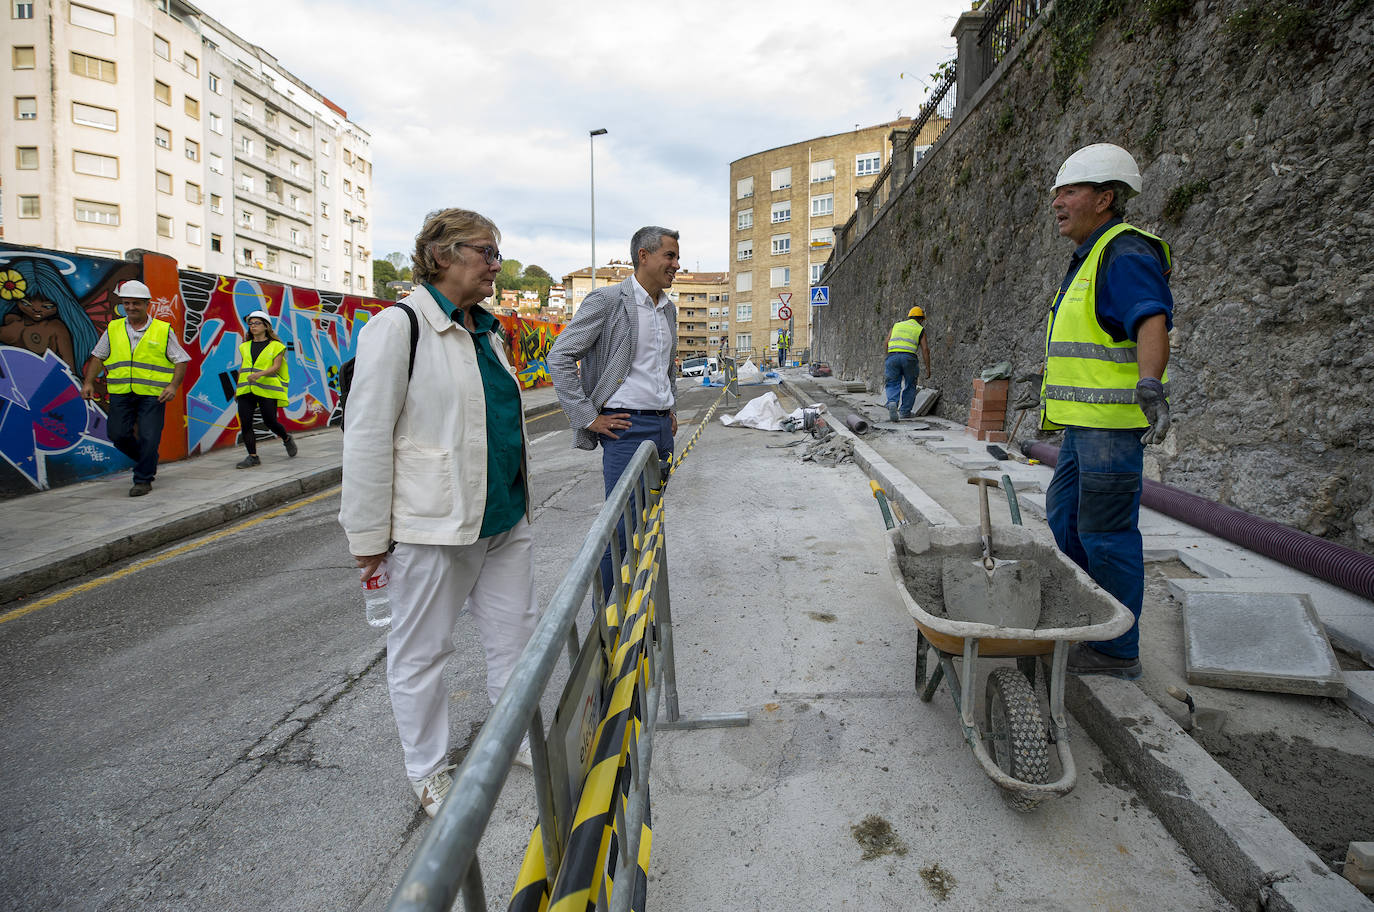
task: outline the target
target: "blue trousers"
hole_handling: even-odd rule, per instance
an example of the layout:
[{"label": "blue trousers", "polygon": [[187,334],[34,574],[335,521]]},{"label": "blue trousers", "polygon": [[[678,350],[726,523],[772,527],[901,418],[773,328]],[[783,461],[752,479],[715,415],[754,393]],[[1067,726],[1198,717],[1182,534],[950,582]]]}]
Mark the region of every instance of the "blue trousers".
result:
[{"label": "blue trousers", "polygon": [[1143,449],[1140,439],[1144,429],[1118,430],[1071,427],[1066,430],[1053,479],[1046,493],[1047,521],[1060,549],[1132,612],[1136,621],[1127,632],[1112,640],[1091,644],[1101,653],[1120,658],[1136,658],[1139,654],[1139,620],[1143,606],[1144,574],[1142,539],[1138,525],[1142,485]]},{"label": "blue trousers", "polygon": [[910,415],[916,398],[919,369],[919,355],[902,352],[890,352],[886,358],[884,366],[886,401],[888,405],[898,404],[900,399],[899,414]]},{"label": "blue trousers", "polygon": [[[619,433],[617,440],[602,435],[599,439],[602,451],[605,493],[609,495],[644,440],[654,441],[660,460],[671,459],[674,443],[671,431],[671,416],[630,414],[631,427]],[[602,593],[609,593],[613,578],[611,550],[608,545],[601,562]],[[622,556],[625,548],[625,532],[623,521],[618,527],[617,532]],[[612,407],[602,408],[602,414],[622,411]]]},{"label": "blue trousers", "polygon": [[135,462],[132,480],[136,483],[150,483],[154,480],[158,464],[158,450],[164,422],[164,404],[155,396],[132,393],[110,393],[107,420],[107,430],[111,441],[119,451]]}]

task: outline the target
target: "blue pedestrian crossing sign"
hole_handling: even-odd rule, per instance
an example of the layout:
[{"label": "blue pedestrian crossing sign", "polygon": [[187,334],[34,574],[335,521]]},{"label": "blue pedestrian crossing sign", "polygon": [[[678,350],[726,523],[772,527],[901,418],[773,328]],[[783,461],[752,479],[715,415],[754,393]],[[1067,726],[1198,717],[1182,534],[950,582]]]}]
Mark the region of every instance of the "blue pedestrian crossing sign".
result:
[{"label": "blue pedestrian crossing sign", "polygon": [[810,303],[812,307],[821,306],[828,306],[830,302],[829,297],[829,286],[813,286],[810,290]]}]

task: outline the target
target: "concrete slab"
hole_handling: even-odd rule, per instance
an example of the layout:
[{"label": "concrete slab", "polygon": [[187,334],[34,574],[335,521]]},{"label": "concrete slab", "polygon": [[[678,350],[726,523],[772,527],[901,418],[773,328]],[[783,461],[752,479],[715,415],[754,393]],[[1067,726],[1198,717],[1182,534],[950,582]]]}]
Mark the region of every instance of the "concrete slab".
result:
[{"label": "concrete slab", "polygon": [[941,393],[937,390],[922,388],[918,390],[911,414],[918,416],[923,416],[928,414],[934,407],[938,401]]},{"label": "concrete slab", "polygon": [[986,454],[980,456],[975,453],[971,453],[966,456],[951,454],[951,458],[956,467],[965,471],[978,472],[998,468],[998,461]]},{"label": "concrete slab", "polygon": [[1339,666],[1312,605],[1304,597],[1282,594],[1248,594],[1192,593],[1184,601],[1185,674],[1190,684],[1273,692],[1344,697],[1347,689]]},{"label": "concrete slab", "polygon": [[1347,687],[1346,704],[1354,713],[1374,725],[1374,670],[1345,670],[1344,674]]}]

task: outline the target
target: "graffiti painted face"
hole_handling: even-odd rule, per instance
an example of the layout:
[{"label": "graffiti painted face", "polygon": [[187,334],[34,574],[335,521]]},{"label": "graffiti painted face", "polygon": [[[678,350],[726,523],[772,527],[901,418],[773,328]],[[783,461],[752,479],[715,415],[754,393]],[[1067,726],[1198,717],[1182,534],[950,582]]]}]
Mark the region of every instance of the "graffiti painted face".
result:
[{"label": "graffiti painted face", "polygon": [[23,298],[16,302],[17,309],[31,322],[40,322],[57,318],[57,304],[39,297]]}]

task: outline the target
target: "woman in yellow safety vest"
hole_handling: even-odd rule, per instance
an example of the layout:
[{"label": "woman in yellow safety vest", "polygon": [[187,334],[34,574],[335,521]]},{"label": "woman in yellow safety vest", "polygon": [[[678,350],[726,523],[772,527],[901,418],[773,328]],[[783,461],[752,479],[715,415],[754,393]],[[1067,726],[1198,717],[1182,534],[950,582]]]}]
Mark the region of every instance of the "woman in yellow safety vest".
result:
[{"label": "woman in yellow safety vest", "polygon": [[259,309],[249,314],[245,321],[251,335],[239,347],[239,373],[236,393],[241,434],[248,455],[235,466],[241,469],[260,465],[256,447],[256,432],[252,422],[255,410],[268,430],[283,440],[288,456],[296,457],[298,446],[277,417],[277,408],[288,401],[289,370],[285,360],[285,346],[271,329],[268,315]]}]

